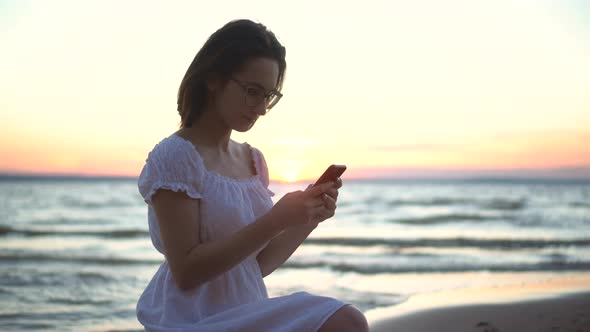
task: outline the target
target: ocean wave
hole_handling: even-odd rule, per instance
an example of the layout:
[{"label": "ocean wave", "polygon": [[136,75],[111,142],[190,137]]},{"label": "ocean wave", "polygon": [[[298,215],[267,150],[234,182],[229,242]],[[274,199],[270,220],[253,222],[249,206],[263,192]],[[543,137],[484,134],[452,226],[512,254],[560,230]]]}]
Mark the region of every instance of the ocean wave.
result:
[{"label": "ocean wave", "polygon": [[44,323],[31,322],[29,321],[31,318],[28,312],[24,312],[21,314],[0,314],[0,321],[4,322],[0,325],[7,330],[5,331],[47,331],[56,329],[56,325]]},{"label": "ocean wave", "polygon": [[391,206],[437,206],[460,205],[469,205],[479,207],[483,209],[500,210],[518,210],[523,209],[526,205],[526,199],[513,199],[497,198],[485,199],[463,198],[447,198],[441,197],[437,198],[423,199],[401,199],[391,200],[386,203]]},{"label": "ocean wave", "polygon": [[143,265],[160,264],[164,261],[160,259],[136,259],[120,257],[107,257],[85,256],[74,256],[50,254],[34,253],[0,253],[0,262],[65,262],[91,264],[114,265]]},{"label": "ocean wave", "polygon": [[477,221],[496,220],[501,219],[497,216],[475,213],[469,213],[465,214],[461,213],[451,213],[449,214],[444,214],[429,216],[421,217],[399,218],[391,218],[386,220],[386,221],[394,223],[414,225],[429,225],[433,224],[454,222],[463,221]]},{"label": "ocean wave", "polygon": [[[35,263],[33,268],[27,271],[23,269],[19,272],[9,271],[4,271],[0,274],[0,278],[4,286],[19,286],[31,284],[47,287],[59,287],[65,285],[72,285],[82,283],[88,285],[102,285],[113,282],[119,282],[117,276],[110,276],[102,273],[85,271],[80,272],[72,271],[69,272],[61,270],[53,271],[39,271]],[[38,262],[38,255],[32,254],[27,255],[22,253],[17,255],[11,253],[9,254],[3,254],[7,261],[15,261],[19,263],[22,261],[29,261]],[[44,256],[43,261],[47,261],[61,263],[65,261],[69,262],[71,261],[59,256],[58,259],[52,259],[52,257]],[[34,303],[37,299],[33,299],[29,302]],[[0,289],[0,294],[2,293],[2,289]]]},{"label": "ocean wave", "polygon": [[84,271],[86,272],[77,272],[75,276],[81,280],[85,282],[90,283],[96,282],[101,283],[108,282],[113,280],[113,278],[108,275],[96,272],[88,272]]},{"label": "ocean wave", "polygon": [[571,202],[570,201],[569,206],[573,207],[586,208],[590,208],[590,203],[586,202]]},{"label": "ocean wave", "polygon": [[[57,308],[52,311],[44,308],[41,310],[34,311],[26,310],[20,310],[16,312],[10,312],[0,313],[0,320],[3,328],[11,326],[15,328],[3,329],[3,331],[27,331],[32,330],[43,331],[51,329],[51,330],[55,330],[55,326],[44,323],[50,321],[54,321],[71,322],[94,317],[94,312],[78,310],[61,311]],[[65,324],[62,324],[62,329]]]},{"label": "ocean wave", "polygon": [[97,218],[85,219],[65,217],[59,217],[57,218],[49,218],[31,219],[26,222],[27,224],[36,225],[40,225],[44,226],[49,225],[107,225],[115,223],[113,219]]},{"label": "ocean wave", "polygon": [[74,197],[68,197],[62,197],[60,201],[64,207],[75,208],[87,208],[91,209],[98,208],[123,207],[127,207],[134,206],[136,202],[127,201],[114,198],[108,199],[101,201],[97,201],[85,200]]},{"label": "ocean wave", "polygon": [[106,238],[126,238],[145,237],[149,237],[149,231],[145,230],[135,229],[104,230],[91,230],[71,231],[55,230],[33,229],[22,228],[18,229],[3,225],[0,225],[0,236],[15,235],[30,237],[41,236],[86,236]]},{"label": "ocean wave", "polygon": [[344,238],[340,237],[328,238],[330,237],[318,238],[310,237],[305,240],[303,244],[311,244],[328,246],[332,245],[339,246],[366,247],[375,246],[382,246],[395,248],[422,247],[430,247],[453,248],[458,247],[462,248],[467,247],[471,247],[497,249],[522,249],[555,247],[568,246],[590,246],[590,238],[570,239],[555,239],[551,240],[541,239],[476,239],[459,237],[442,239],[394,239],[372,238]]},{"label": "ocean wave", "polygon": [[391,200],[387,202],[389,205],[394,206],[414,205],[423,206],[442,206],[458,204],[465,204],[472,203],[474,200],[459,198],[433,198],[429,199],[401,199]]},{"label": "ocean wave", "polygon": [[406,273],[467,272],[483,271],[496,272],[533,272],[556,271],[564,272],[567,271],[590,271],[590,262],[573,262],[569,263],[563,262],[550,262],[534,264],[518,264],[492,265],[488,266],[484,265],[471,265],[439,266],[426,265],[420,266],[412,266],[372,265],[357,265],[341,263],[336,264],[332,264],[328,262],[305,262],[288,261],[279,268],[304,269],[309,269],[326,268],[336,272],[352,272],[362,274]]},{"label": "ocean wave", "polygon": [[75,305],[108,305],[112,303],[114,301],[108,300],[101,300],[83,299],[63,298],[53,297],[49,297],[46,301],[50,303],[58,304]]},{"label": "ocean wave", "polygon": [[490,199],[492,200],[487,200],[479,202],[478,205],[483,208],[491,209],[496,210],[519,210],[524,208],[527,204],[525,199],[514,200],[504,199]]}]

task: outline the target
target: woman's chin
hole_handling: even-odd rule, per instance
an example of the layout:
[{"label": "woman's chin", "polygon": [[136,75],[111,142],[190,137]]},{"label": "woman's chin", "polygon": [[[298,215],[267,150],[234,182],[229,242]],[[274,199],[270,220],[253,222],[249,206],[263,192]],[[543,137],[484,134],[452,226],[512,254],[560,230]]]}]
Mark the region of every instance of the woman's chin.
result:
[{"label": "woman's chin", "polygon": [[254,123],[249,123],[251,124],[245,124],[247,125],[242,124],[235,127],[234,126],[234,130],[238,131],[239,132],[246,132],[250,130],[253,126]]}]

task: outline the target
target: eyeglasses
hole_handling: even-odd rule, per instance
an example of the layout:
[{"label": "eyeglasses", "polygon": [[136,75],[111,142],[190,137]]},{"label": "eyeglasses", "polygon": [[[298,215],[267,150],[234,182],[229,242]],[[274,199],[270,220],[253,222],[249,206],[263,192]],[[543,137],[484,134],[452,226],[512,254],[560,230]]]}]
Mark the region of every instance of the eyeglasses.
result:
[{"label": "eyeglasses", "polygon": [[283,95],[278,91],[272,90],[267,93],[261,88],[254,85],[243,82],[234,78],[229,79],[233,81],[239,85],[243,89],[245,94],[244,101],[246,105],[250,107],[254,107],[258,105],[263,102],[265,102],[266,112],[268,113],[272,107],[276,105]]}]

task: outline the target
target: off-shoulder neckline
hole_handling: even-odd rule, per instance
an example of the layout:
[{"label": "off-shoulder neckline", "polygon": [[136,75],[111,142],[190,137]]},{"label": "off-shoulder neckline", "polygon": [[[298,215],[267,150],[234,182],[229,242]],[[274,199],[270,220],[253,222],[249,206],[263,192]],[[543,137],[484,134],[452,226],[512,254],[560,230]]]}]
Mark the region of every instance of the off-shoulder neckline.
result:
[{"label": "off-shoulder neckline", "polygon": [[213,176],[218,178],[229,182],[246,183],[258,181],[260,177],[260,171],[255,158],[254,154],[254,150],[252,146],[246,142],[244,142],[249,148],[251,153],[251,157],[253,160],[257,174],[254,175],[247,178],[235,178],[223,175],[213,170],[210,170],[206,168],[204,161],[196,148],[193,143],[182,137],[174,133],[169,137],[174,137],[182,141],[189,146],[198,159],[206,173]]}]

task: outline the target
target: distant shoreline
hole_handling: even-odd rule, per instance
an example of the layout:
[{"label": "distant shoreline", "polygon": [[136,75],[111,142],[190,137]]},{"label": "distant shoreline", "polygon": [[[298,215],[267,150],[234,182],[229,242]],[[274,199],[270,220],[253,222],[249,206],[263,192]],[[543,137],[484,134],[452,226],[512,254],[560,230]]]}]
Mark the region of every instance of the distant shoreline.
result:
[{"label": "distant shoreline", "polygon": [[[436,177],[400,177],[348,178],[342,177],[347,182],[372,183],[376,182],[383,183],[406,183],[410,182],[429,183],[508,183],[512,184],[519,183],[528,184],[532,183],[547,184],[590,184],[590,178],[573,178],[551,177],[530,177],[508,176],[501,177],[495,176],[467,177],[454,177],[450,178]],[[32,181],[36,180],[45,181],[66,181],[71,180],[75,181],[84,180],[137,180],[139,176],[112,176],[68,174],[64,175],[60,174],[24,174],[0,173],[0,181]],[[293,184],[309,182],[313,180],[301,180],[293,183]],[[288,183],[275,180],[271,180],[271,183]]]},{"label": "distant shoreline", "polygon": [[136,180],[139,178],[137,176],[133,177],[129,176],[103,176],[81,175],[59,175],[37,174],[4,174],[0,173],[0,181],[10,181],[12,180],[25,181],[42,180],[40,181],[71,180]]}]

